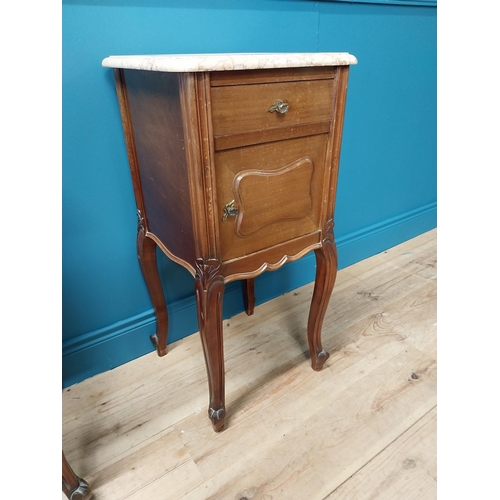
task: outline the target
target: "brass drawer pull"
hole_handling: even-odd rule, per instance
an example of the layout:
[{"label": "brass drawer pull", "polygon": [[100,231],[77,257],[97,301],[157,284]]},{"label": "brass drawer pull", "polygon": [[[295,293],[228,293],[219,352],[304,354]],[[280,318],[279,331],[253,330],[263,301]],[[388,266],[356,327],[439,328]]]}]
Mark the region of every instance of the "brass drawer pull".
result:
[{"label": "brass drawer pull", "polygon": [[232,200],[232,201],[224,206],[223,209],[222,221],[226,220],[228,216],[236,216],[238,213],[238,208],[234,206],[235,200]]},{"label": "brass drawer pull", "polygon": [[289,109],[289,104],[281,100],[277,100],[273,106],[267,111],[272,112],[276,111],[282,114],[286,113]]}]

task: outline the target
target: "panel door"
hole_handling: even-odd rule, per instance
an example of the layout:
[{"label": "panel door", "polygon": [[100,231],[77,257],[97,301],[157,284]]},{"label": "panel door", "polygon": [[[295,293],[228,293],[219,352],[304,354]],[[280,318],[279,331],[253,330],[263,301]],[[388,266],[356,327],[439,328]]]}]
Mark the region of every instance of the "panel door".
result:
[{"label": "panel door", "polygon": [[320,229],[321,206],[330,173],[325,164],[326,147],[328,134],[321,134],[312,136],[226,150],[217,152],[215,157],[218,201],[221,255],[222,260],[226,261],[247,255]]}]

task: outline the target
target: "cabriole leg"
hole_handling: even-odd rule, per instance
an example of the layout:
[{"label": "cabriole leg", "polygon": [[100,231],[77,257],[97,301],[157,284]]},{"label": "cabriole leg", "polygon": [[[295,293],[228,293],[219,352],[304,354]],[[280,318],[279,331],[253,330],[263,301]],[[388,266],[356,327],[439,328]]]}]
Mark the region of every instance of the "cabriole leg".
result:
[{"label": "cabriole leg", "polygon": [[146,236],[144,228],[139,222],[137,237],[137,254],[141,269],[154,309],[156,320],[156,334],[151,336],[151,340],[155,346],[159,356],[167,355],[168,315],[161,282],[157,266],[156,251],[156,243],[150,238]]},{"label": "cabriole leg", "polygon": [[336,277],[338,264],[337,259],[337,252],[333,234],[333,222],[330,222],[324,232],[324,236],[321,248],[315,250],[316,262],[316,278],[310,310],[308,322],[308,339],[312,368],[316,371],[320,371],[330,354],[322,347],[321,338],[321,332],[324,318],[333,289]]},{"label": "cabriole leg", "polygon": [[197,267],[195,286],[199,327],[206,362],[209,390],[209,404],[208,415],[216,432],[222,431],[224,427],[225,409],[225,375],[223,349],[222,305],[225,285],[223,277],[219,274],[220,262],[213,260],[204,261],[199,258],[196,263]]}]

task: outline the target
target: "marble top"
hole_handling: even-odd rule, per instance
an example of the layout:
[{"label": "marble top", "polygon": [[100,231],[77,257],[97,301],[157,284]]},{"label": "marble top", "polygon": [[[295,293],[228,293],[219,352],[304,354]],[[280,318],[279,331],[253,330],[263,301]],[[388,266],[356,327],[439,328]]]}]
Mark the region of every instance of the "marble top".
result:
[{"label": "marble top", "polygon": [[357,59],[353,55],[343,52],[316,52],[312,53],[263,53],[199,54],[138,55],[112,56],[105,58],[102,62],[103,67],[169,72],[192,72],[281,68],[351,65],[357,64]]}]

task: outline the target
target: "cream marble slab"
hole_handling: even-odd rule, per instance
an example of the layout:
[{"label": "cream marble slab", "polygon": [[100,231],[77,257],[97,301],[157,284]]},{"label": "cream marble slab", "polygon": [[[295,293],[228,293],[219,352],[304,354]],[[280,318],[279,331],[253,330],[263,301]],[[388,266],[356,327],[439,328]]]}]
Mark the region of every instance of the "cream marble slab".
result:
[{"label": "cream marble slab", "polygon": [[318,53],[248,53],[218,54],[197,54],[141,55],[111,56],[104,59],[102,63],[103,67],[169,72],[194,72],[232,70],[240,70],[323,66],[353,65],[358,63],[356,57],[348,53],[338,52]]}]

